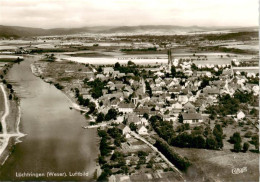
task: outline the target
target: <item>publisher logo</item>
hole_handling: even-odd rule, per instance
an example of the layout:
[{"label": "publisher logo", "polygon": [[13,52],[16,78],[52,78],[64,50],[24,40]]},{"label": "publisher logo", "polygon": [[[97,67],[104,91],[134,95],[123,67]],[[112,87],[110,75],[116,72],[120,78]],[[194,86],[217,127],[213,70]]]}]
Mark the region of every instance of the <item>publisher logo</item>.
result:
[{"label": "publisher logo", "polygon": [[232,174],[241,174],[245,172],[247,172],[247,167],[242,167],[244,168],[233,168],[232,170]]}]

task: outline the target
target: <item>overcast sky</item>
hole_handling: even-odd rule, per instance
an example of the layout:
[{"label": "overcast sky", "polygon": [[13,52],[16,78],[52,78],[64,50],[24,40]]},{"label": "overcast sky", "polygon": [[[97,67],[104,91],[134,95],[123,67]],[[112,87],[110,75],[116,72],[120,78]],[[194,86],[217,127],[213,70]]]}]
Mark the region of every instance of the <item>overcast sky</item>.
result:
[{"label": "overcast sky", "polygon": [[174,25],[191,26],[195,25],[202,26],[258,26],[258,0],[0,0],[0,25],[10,25],[36,27],[46,28],[69,27],[95,26],[98,25],[117,25],[121,26],[126,25]]}]

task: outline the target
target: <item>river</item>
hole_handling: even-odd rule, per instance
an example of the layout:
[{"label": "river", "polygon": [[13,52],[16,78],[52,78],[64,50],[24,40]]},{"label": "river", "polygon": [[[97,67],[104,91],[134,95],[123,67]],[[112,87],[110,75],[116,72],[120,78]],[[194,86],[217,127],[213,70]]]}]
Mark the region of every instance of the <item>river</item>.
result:
[{"label": "river", "polygon": [[[85,130],[80,127],[86,124],[85,117],[75,110],[70,110],[69,107],[71,104],[64,94],[53,86],[36,77],[31,73],[30,64],[38,58],[32,57],[25,57],[25,60],[19,64],[15,64],[10,70],[7,77],[8,80],[14,83],[14,89],[20,97],[21,115],[20,131],[27,135],[19,140],[23,141],[15,145],[14,150],[0,170],[0,181],[7,180],[88,180],[92,179],[96,166],[96,160],[98,156],[98,139],[96,129]],[[16,177],[20,173],[43,173],[45,177]],[[47,177],[47,172],[54,172],[61,173],[65,172],[68,176],[66,177]],[[68,172],[88,172],[88,177],[70,176]]]}]

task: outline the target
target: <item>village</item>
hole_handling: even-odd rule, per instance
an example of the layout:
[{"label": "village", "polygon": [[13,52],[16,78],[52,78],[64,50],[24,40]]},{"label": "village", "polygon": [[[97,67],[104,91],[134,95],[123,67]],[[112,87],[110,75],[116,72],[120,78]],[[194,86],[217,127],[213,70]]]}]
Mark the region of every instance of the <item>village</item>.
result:
[{"label": "village", "polygon": [[91,128],[98,128],[98,133],[101,138],[100,149],[101,153],[98,160],[102,170],[99,180],[109,179],[109,181],[132,180],[136,178],[145,180],[152,179],[165,181],[165,178],[178,180],[183,179],[182,172],[187,170],[191,162],[178,155],[185,167],[181,167],[167,153],[159,143],[168,145],[170,151],[177,147],[182,147],[239,152],[245,151],[258,152],[258,120],[259,73],[249,72],[239,70],[239,65],[244,64],[236,58],[225,58],[225,63],[213,62],[201,56],[194,55],[178,59],[174,57],[170,48],[167,53],[168,59],[168,64],[143,65],[137,64],[130,60],[125,64],[116,63],[113,65],[91,64],[77,63],[69,61],[37,61],[31,67],[34,74],[40,77],[49,83],[53,84],[70,98],[74,104],[74,108],[78,110],[85,115],[88,125],[82,127],[86,129]]}]

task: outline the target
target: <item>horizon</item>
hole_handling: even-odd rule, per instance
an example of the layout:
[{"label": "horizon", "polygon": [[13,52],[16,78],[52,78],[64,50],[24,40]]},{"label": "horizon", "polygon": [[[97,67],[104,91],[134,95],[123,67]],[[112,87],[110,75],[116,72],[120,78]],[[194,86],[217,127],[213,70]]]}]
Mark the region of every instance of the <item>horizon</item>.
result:
[{"label": "horizon", "polygon": [[256,28],[259,26],[207,26],[189,25],[185,26],[179,25],[165,25],[167,24],[159,25],[152,25],[154,24],[149,25],[145,24],[141,25],[105,25],[89,26],[85,25],[78,27],[59,27],[45,28],[41,27],[25,26],[10,25],[6,25],[0,24],[0,26],[11,27],[29,28],[42,29],[46,30],[57,29],[73,29],[88,28],[105,27],[115,28],[124,27],[139,27],[152,26],[156,27],[163,26],[182,27],[188,28],[192,27],[207,28],[232,28]]},{"label": "horizon", "polygon": [[94,1],[88,0],[74,0],[73,2],[68,0],[22,0],[15,0],[11,1],[7,0],[0,0],[0,24],[6,26],[14,26],[38,28],[50,29],[55,28],[78,28],[87,27],[110,26],[114,27],[129,26],[162,26],[166,25],[188,27],[194,26],[203,27],[251,27],[258,26],[258,0],[253,0],[249,1],[245,0],[214,0],[210,1],[204,0],[185,0],[181,1],[173,0],[162,0],[159,2],[155,0],[148,1],[142,0],[127,0],[123,1],[119,0],[98,0]]}]

